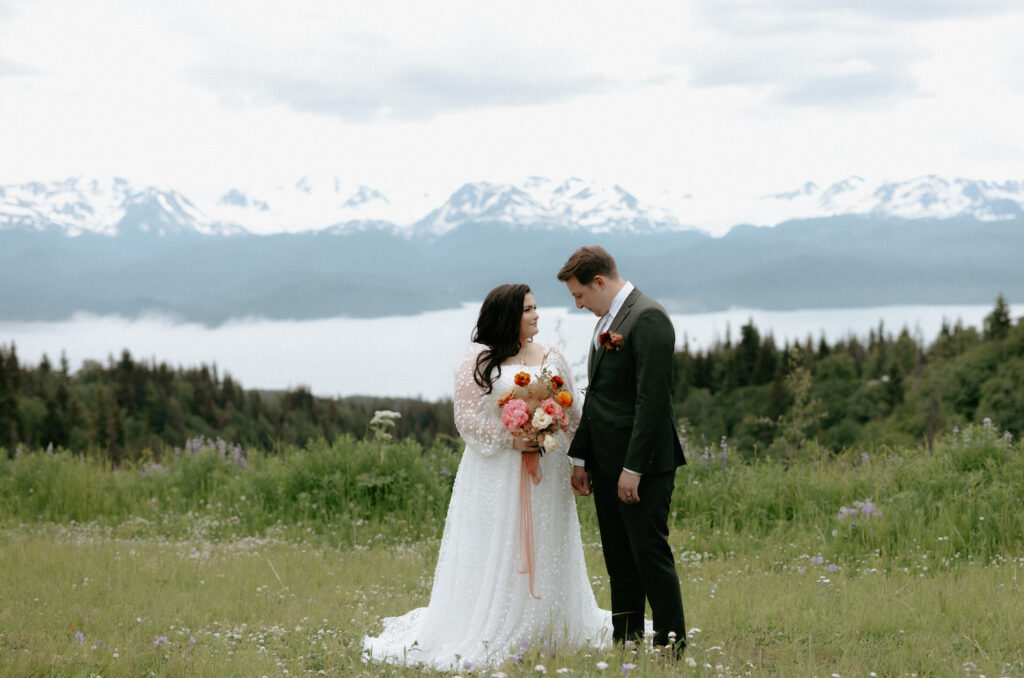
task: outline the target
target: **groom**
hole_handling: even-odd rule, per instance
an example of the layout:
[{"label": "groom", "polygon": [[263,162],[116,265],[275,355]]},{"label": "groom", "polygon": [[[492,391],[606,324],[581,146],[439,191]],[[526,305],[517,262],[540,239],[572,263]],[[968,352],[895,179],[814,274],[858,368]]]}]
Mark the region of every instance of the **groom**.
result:
[{"label": "groom", "polygon": [[675,337],[672,323],[662,307],[619,276],[613,256],[599,246],[578,248],[559,271],[558,279],[566,284],[578,308],[586,308],[600,318],[589,350],[588,381],[582,419],[568,452],[574,463],[572,486],[577,495],[594,495],[604,557],[610,581],[614,641],[640,640],[644,632],[645,598],[652,610],[655,647],[671,648],[674,657],[681,656],[686,640],[679,581],[668,539],[668,517],[676,468],[685,462],[675,426],[671,403],[671,374]]}]

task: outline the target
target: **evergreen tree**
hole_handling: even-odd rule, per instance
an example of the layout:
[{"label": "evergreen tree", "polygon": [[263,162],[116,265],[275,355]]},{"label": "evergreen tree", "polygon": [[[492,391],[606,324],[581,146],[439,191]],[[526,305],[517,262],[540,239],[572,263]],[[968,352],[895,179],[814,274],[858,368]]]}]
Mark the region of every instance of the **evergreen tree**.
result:
[{"label": "evergreen tree", "polygon": [[994,340],[1000,340],[1006,337],[1012,325],[1008,306],[1004,296],[1000,293],[997,298],[995,307],[990,314],[985,317],[984,322],[984,338],[989,341]]},{"label": "evergreen tree", "polygon": [[96,444],[100,449],[109,450],[110,444],[111,417],[104,388],[101,384],[97,388],[95,396],[95,408],[93,422],[93,438]]}]

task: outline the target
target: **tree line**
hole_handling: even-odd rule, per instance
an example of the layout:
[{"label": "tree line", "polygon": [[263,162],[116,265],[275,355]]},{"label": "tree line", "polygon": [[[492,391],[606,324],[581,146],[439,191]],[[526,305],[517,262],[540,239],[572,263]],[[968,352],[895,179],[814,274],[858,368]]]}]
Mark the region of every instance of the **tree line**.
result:
[{"label": "tree line", "polygon": [[928,345],[905,327],[895,335],[881,324],[863,340],[851,335],[830,345],[824,338],[779,346],[771,335],[762,335],[751,321],[741,327],[735,342],[729,334],[706,351],[693,351],[687,346],[675,354],[675,414],[683,420],[689,442],[699,447],[718,443],[723,435],[745,454],[785,452],[810,439],[836,451],[857,446],[930,442],[940,433],[989,419],[994,426],[1017,437],[1024,433],[1024,317],[1013,324],[1005,298],[1001,294],[980,329],[944,321],[938,336]]},{"label": "tree line", "polygon": [[[695,351],[686,345],[674,355],[674,406],[691,451],[726,441],[744,454],[786,454],[813,439],[830,450],[934,440],[939,433],[986,420],[1017,437],[1024,433],[1024,318],[1014,324],[1002,294],[981,329],[946,322],[930,345],[904,328],[895,335],[880,324],[864,340],[851,336],[830,344],[823,338],[778,346],[771,334],[763,335],[751,321],[741,327],[735,342],[730,334],[707,350]],[[134,359],[127,350],[103,364],[89,360],[73,375],[64,356],[55,368],[45,354],[37,366],[21,365],[14,344],[0,347],[0,447],[8,452],[52,446],[105,455],[114,463],[179,446],[198,435],[271,450],[283,444],[304,444],[311,439],[365,434],[376,409],[396,410],[402,414],[393,433],[428,445],[439,439],[458,445],[450,401],[362,397],[328,398],[314,396],[307,387],[275,392],[248,390],[214,365],[188,369]]]},{"label": "tree line", "polygon": [[21,365],[14,344],[0,347],[0,446],[13,455],[18,448],[35,449],[51,446],[106,455],[115,463],[181,446],[194,437],[219,438],[239,444],[271,450],[283,444],[305,444],[308,440],[321,437],[330,440],[344,434],[364,435],[376,410],[387,409],[401,412],[394,432],[397,437],[411,437],[425,444],[456,436],[450,402],[429,402],[413,399],[362,397],[330,398],[314,396],[306,386],[279,392],[247,390],[228,374],[220,375],[216,366],[173,368],[166,364],[136,360],[126,349],[117,360],[110,356],[106,364],[88,360],[72,375],[64,355],[56,368],[45,354],[37,366]]}]

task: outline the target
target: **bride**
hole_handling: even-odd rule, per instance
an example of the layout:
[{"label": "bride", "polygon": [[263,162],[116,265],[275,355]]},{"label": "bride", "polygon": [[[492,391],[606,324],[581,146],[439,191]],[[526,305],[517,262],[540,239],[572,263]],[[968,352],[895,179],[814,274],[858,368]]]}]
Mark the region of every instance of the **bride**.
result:
[{"label": "bride", "polygon": [[571,471],[565,452],[581,415],[579,401],[566,408],[569,432],[559,432],[554,441],[546,440],[549,454],[541,455],[535,442],[511,435],[500,418],[498,399],[515,386],[516,376],[525,371],[535,382],[543,370],[561,377],[572,394],[570,367],[556,347],[531,340],[537,332],[537,305],[528,286],[519,284],[497,286],[484,300],[470,344],[456,370],[454,410],[457,427],[466,445],[454,483],[428,605],[384,621],[381,636],[363,638],[364,659],[447,670],[498,666],[520,648],[541,644],[553,649],[603,645],[611,640],[611,613],[598,608],[586,572],[578,520],[570,482]]}]

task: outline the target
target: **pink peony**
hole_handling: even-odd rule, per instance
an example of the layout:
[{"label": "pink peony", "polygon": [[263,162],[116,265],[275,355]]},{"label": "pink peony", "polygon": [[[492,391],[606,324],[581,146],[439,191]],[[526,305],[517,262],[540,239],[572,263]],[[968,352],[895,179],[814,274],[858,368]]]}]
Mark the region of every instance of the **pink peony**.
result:
[{"label": "pink peony", "polygon": [[559,419],[562,414],[562,406],[552,398],[544,399],[540,404],[540,406],[546,414],[550,415],[554,419]]},{"label": "pink peony", "polygon": [[502,409],[501,419],[503,423],[510,431],[517,429],[526,424],[530,417],[529,408],[526,402],[520,399],[512,399],[505,404]]}]

